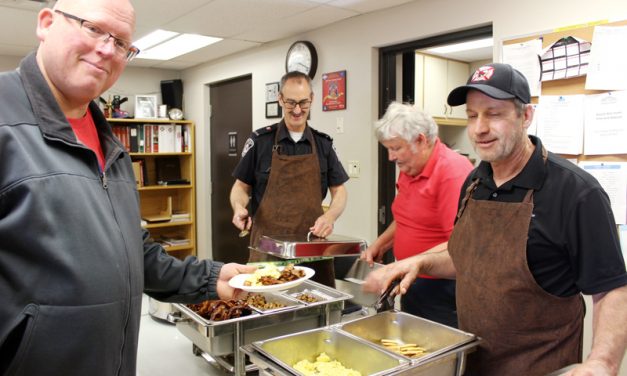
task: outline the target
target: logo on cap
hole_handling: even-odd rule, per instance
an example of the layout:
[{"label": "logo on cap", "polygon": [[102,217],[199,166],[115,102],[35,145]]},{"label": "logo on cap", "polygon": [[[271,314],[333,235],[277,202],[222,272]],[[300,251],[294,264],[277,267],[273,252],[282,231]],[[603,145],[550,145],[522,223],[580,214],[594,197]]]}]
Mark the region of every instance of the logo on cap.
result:
[{"label": "logo on cap", "polygon": [[485,81],[490,80],[494,73],[494,67],[490,66],[483,66],[478,69],[475,72],[472,77],[471,82],[481,81]]}]

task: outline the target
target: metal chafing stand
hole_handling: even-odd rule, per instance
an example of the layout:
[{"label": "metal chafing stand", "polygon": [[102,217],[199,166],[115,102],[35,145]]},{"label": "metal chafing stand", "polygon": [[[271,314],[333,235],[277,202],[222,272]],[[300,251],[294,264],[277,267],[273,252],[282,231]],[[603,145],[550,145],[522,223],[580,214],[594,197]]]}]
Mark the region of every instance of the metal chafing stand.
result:
[{"label": "metal chafing stand", "polygon": [[[264,311],[257,309],[251,315],[223,321],[213,321],[205,319],[185,305],[181,304],[172,304],[176,311],[170,319],[176,322],[177,329],[184,335],[193,342],[193,352],[213,364],[217,364],[228,371],[238,375],[244,375],[248,371],[256,369],[255,365],[245,365],[246,355],[241,349],[242,346],[257,341],[310,329],[323,327],[340,322],[344,301],[353,297],[350,295],[312,281],[305,281],[300,285],[288,290],[276,293],[262,293],[270,300],[279,300],[286,303],[286,307]],[[302,292],[307,292],[321,299],[317,302],[307,303],[296,299],[295,295]]]},{"label": "metal chafing stand", "polygon": [[314,237],[310,234],[304,235],[265,235],[260,238],[259,243],[256,250],[285,259],[291,259],[311,257],[332,257],[358,255],[367,248],[367,243],[363,240],[341,235],[332,235],[326,238],[320,238]]}]

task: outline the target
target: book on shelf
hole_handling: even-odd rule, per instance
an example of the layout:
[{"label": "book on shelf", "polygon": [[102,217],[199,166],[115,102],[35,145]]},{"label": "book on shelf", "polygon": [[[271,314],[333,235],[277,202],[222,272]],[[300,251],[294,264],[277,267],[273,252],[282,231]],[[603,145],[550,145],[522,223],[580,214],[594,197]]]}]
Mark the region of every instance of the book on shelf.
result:
[{"label": "book on shelf", "polygon": [[134,174],[137,187],[141,187],[144,186],[144,174],[143,161],[139,160],[138,161],[134,161],[132,162],[132,166]]},{"label": "book on shelf", "polygon": [[171,123],[173,124],[146,124],[112,125],[112,131],[114,135],[124,147],[127,152],[134,153],[170,153],[191,152],[191,129],[189,125]]},{"label": "book on shelf", "polygon": [[156,173],[156,177],[158,184],[166,185],[168,184],[162,184],[162,182],[176,182],[181,180],[181,170],[180,161],[178,157],[168,157],[164,157],[156,158],[155,163]]},{"label": "book on shelf", "polygon": [[190,213],[186,212],[176,212],[171,215],[171,220],[172,222],[181,221],[190,221],[191,219],[191,217]]}]

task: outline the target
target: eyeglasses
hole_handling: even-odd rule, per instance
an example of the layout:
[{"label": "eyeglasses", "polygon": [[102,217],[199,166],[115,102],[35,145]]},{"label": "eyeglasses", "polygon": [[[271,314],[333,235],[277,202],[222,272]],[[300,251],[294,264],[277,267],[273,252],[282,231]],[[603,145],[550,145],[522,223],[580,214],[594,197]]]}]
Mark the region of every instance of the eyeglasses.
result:
[{"label": "eyeglasses", "polygon": [[305,110],[309,108],[311,104],[311,100],[309,99],[305,99],[297,102],[297,101],[290,99],[284,99],[283,101],[285,108],[290,110],[294,109],[297,105],[302,109],[300,110]]},{"label": "eyeglasses", "polygon": [[68,13],[56,9],[55,12],[60,14],[69,19],[79,21],[81,30],[88,36],[94,39],[98,39],[107,42],[112,38],[114,42],[115,52],[121,57],[125,57],[127,61],[131,61],[140,51],[137,47],[133,46],[130,42],[116,37],[110,33],[103,30],[92,22]]}]

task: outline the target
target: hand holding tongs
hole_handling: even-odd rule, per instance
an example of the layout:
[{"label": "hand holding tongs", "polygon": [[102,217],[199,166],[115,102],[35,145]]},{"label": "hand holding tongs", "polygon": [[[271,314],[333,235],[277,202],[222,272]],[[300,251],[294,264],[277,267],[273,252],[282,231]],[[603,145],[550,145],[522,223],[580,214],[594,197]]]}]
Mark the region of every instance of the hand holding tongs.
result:
[{"label": "hand holding tongs", "polygon": [[399,286],[401,279],[394,279],[390,284],[385,291],[381,294],[377,300],[374,305],[374,309],[375,309],[377,313],[389,310],[394,308],[394,298],[398,291],[397,287]]}]

